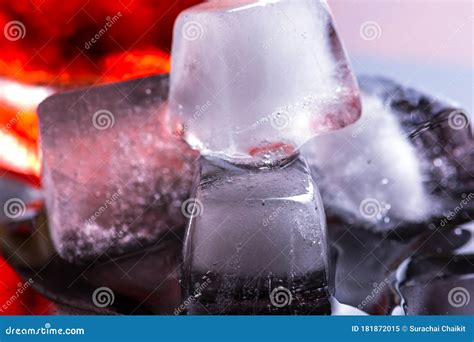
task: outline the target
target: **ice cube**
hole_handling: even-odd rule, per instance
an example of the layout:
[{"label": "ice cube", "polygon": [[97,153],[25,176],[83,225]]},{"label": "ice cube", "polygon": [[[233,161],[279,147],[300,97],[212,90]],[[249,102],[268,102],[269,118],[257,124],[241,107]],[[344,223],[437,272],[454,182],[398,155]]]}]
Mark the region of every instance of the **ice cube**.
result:
[{"label": "ice cube", "polygon": [[302,160],[298,159],[285,166],[267,169],[242,168],[223,163],[215,164],[204,159],[200,183],[189,207],[191,217],[185,244],[184,269],[184,282],[187,294],[188,314],[263,314],[268,313],[307,314],[330,313],[328,282],[328,252],[326,244],[326,224],[320,196],[307,166]]},{"label": "ice cube", "polygon": [[360,115],[360,104],[358,86],[352,74],[342,46],[337,35],[326,2],[309,0],[257,1],[238,0],[207,2],[188,9],[179,16],[174,27],[170,97],[170,110],[184,126],[185,135],[188,142],[203,153],[243,162],[260,156],[259,152],[277,148],[279,153],[290,153],[314,135],[343,127],[357,120]]},{"label": "ice cube", "polygon": [[181,214],[181,202],[188,197],[192,182],[192,162],[197,156],[186,144],[168,131],[166,112],[163,107],[168,91],[168,79],[162,75],[56,95],[45,100],[39,107],[42,152],[44,161],[43,183],[52,239],[59,254],[69,261],[79,262],[106,254],[113,255],[156,241],[163,233],[184,227],[186,218]]},{"label": "ice cube", "polygon": [[[417,91],[406,88],[386,79],[363,77],[359,79],[362,90],[363,112],[361,119],[353,125],[337,132],[317,137],[305,146],[302,151],[318,175],[320,186],[328,218],[341,218],[347,223],[363,223],[381,231],[407,226],[411,223],[418,223],[426,226],[425,221],[453,210],[474,188],[474,143],[466,115],[454,105],[431,98]],[[459,221],[466,220],[474,206],[469,202],[456,216]],[[464,126],[454,126],[453,121],[455,115],[466,119]]]}]

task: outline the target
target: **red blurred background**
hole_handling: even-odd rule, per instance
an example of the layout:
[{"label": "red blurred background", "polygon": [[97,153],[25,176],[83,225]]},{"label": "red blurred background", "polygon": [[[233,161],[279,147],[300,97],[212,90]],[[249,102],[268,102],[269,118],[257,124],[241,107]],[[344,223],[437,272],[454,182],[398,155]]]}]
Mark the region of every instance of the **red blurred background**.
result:
[{"label": "red blurred background", "polygon": [[[35,186],[40,186],[41,159],[38,150],[38,127],[36,107],[44,98],[55,92],[84,86],[119,81],[154,74],[168,72],[173,22],[178,14],[185,8],[200,2],[199,0],[120,0],[116,1],[50,0],[0,0],[0,27],[3,33],[0,37],[0,177],[9,174],[21,177]],[[54,306],[31,289],[27,288],[2,314],[46,314],[54,312]],[[18,284],[23,282],[0,254],[0,306],[17,293]]]}]

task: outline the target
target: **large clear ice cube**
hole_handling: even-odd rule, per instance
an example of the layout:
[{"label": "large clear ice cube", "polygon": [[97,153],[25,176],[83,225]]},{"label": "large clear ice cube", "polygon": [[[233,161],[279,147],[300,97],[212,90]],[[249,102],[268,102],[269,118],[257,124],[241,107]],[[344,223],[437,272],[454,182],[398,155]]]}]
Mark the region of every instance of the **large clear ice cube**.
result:
[{"label": "large clear ice cube", "polygon": [[330,314],[328,282],[328,251],[326,243],[326,223],[320,196],[307,166],[302,160],[298,159],[283,167],[268,169],[252,169],[240,168],[221,161],[217,164],[204,160],[200,182],[190,210],[192,214],[186,238],[185,253],[184,283],[187,290],[188,314],[263,314],[267,313],[306,314]]},{"label": "large clear ice cube", "polygon": [[341,43],[337,36],[329,9],[324,1],[303,0],[259,1],[238,0],[207,2],[184,11],[176,21],[173,38],[171,83],[169,103],[171,112],[184,126],[185,136],[188,142],[203,153],[246,162],[246,158],[258,156],[267,157],[269,150],[277,150],[277,155],[288,154],[315,135],[349,125],[358,119],[361,108],[357,83],[352,74]]},{"label": "large clear ice cube", "polygon": [[58,253],[67,260],[78,262],[88,259],[119,253],[154,242],[165,232],[181,230],[187,222],[181,211],[181,202],[189,197],[193,176],[195,153],[188,145],[168,131],[166,111],[163,106],[168,92],[168,79],[162,75],[55,95],[44,101],[39,108],[42,153],[44,164],[43,181],[51,235]]}]

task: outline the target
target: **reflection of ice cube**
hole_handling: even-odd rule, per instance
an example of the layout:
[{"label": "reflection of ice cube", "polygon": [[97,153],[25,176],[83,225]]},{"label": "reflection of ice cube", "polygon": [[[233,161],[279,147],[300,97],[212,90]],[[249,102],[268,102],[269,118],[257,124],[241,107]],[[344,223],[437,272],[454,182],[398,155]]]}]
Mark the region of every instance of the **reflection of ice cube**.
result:
[{"label": "reflection of ice cube", "polygon": [[426,234],[422,244],[417,246],[416,250],[399,267],[397,271],[398,290],[405,303],[404,308],[407,315],[472,315],[474,311],[474,302],[471,297],[474,293],[474,247],[473,242],[474,222],[450,229],[440,229]]},{"label": "reflection of ice cube", "polygon": [[328,216],[343,217],[347,221],[355,220],[373,225],[379,230],[390,229],[398,226],[403,222],[420,222],[443,213],[447,209],[454,209],[473,188],[473,142],[469,126],[454,128],[449,119],[456,111],[455,107],[432,99],[416,91],[401,87],[392,82],[383,79],[361,78],[360,82],[363,93],[363,114],[360,120],[353,125],[337,132],[318,137],[305,146],[303,152],[320,177],[320,186]]},{"label": "reflection of ice cube", "polygon": [[110,260],[90,265],[84,273],[85,277],[95,288],[105,286],[110,288],[119,297],[132,299],[137,303],[128,308],[125,301],[115,301],[119,305],[123,305],[122,309],[128,310],[123,314],[141,314],[143,309],[153,310],[153,314],[172,314],[180,304],[181,295],[179,281],[179,265],[182,254],[182,240],[173,235],[169,238],[160,239],[160,246],[151,246],[119,256]]},{"label": "reflection of ice cube", "polygon": [[360,104],[357,85],[352,75],[327,7],[323,1],[238,1],[209,2],[191,8],[182,13],[177,20],[174,29],[170,99],[170,110],[183,121],[188,142],[205,153],[216,154],[229,158],[246,158],[256,148],[277,143],[299,146],[311,137],[322,132],[343,127],[357,120],[360,114]]},{"label": "reflection of ice cube", "polygon": [[[271,312],[292,313],[320,313],[329,311],[327,274],[328,266],[328,257],[325,220],[320,197],[306,165],[300,159],[282,168],[268,169],[242,169],[230,166],[217,166],[205,161],[201,179],[194,202],[195,208],[186,239],[185,264],[186,283],[189,295],[199,292],[195,302],[189,307],[190,313],[267,313]],[[278,292],[290,302],[283,306],[274,305],[272,295]]]},{"label": "reflection of ice cube", "polygon": [[393,277],[388,276],[387,272],[394,271],[399,262],[413,253],[409,238],[401,239],[396,235],[389,237],[354,225],[349,227],[345,224],[329,223],[328,235],[333,249],[331,254],[333,258],[332,269],[335,274],[335,298],[342,303],[352,305],[370,314],[390,314],[399,302],[394,296],[392,288]]},{"label": "reflection of ice cube", "polygon": [[167,94],[167,79],[163,77],[150,77],[138,80],[56,95],[48,99],[40,105],[39,111],[41,135],[41,144],[44,162],[44,188],[52,238],[60,255],[69,260],[79,261],[88,258],[95,258],[106,252],[112,254],[155,241],[164,232],[182,227],[185,219],[180,210],[181,201],[187,197],[191,186],[192,174],[190,165],[194,155],[188,146],[164,129],[165,111],[161,106]]}]

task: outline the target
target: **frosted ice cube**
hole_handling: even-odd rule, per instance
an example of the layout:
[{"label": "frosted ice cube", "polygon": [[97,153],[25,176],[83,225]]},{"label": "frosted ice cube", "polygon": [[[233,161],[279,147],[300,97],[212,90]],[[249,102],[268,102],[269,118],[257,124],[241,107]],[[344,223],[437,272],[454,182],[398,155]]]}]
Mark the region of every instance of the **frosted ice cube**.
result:
[{"label": "frosted ice cube", "polygon": [[[318,175],[319,183],[328,217],[343,218],[345,222],[365,223],[379,230],[400,228],[409,223],[420,223],[426,227],[425,221],[455,208],[474,188],[474,142],[467,120],[464,127],[456,127],[453,123],[453,115],[463,116],[462,111],[451,104],[436,100],[417,91],[403,87],[387,79],[363,77],[359,79],[362,90],[363,112],[361,119],[353,125],[337,132],[318,137],[306,145],[302,151]],[[463,220],[463,211],[473,211],[473,205],[469,202],[455,218]]]},{"label": "frosted ice cube", "polygon": [[326,223],[319,194],[306,164],[299,159],[281,168],[263,169],[244,169],[229,165],[218,165],[205,161],[196,195],[193,199],[192,215],[185,244],[185,284],[188,296],[192,295],[197,299],[188,306],[189,313],[217,313],[221,314],[244,313],[254,314],[271,313],[328,313],[330,305],[328,301],[328,252],[326,244]]},{"label": "frosted ice cube", "polygon": [[229,159],[246,159],[275,148],[279,149],[279,154],[290,153],[314,135],[346,126],[357,120],[360,114],[360,104],[358,86],[352,74],[342,46],[337,36],[326,2],[309,0],[293,1],[237,1],[207,2],[186,10],[177,19],[174,30],[170,98],[170,110],[183,124],[187,141],[201,152]]},{"label": "frosted ice cube", "polygon": [[68,260],[77,262],[107,254],[112,255],[156,241],[164,233],[184,227],[186,218],[181,214],[181,202],[188,197],[192,182],[192,161],[197,157],[189,146],[169,132],[163,105],[168,92],[168,81],[166,77],[158,76],[55,95],[44,101],[39,108],[42,153],[44,161],[43,183],[52,239],[59,254]]}]

